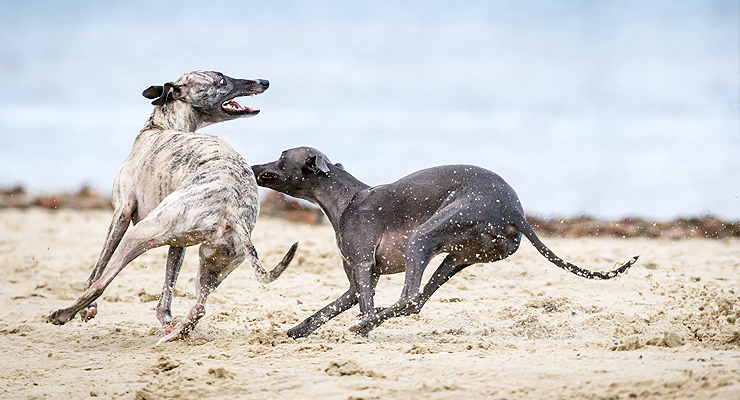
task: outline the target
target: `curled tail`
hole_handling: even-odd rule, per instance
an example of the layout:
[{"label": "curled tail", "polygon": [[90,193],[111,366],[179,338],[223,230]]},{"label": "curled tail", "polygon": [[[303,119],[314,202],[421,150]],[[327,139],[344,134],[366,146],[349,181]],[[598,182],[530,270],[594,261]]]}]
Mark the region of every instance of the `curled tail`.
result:
[{"label": "curled tail", "polygon": [[256,251],[253,246],[250,246],[249,252],[251,256],[250,262],[254,271],[257,281],[264,284],[270,283],[278,278],[288,266],[295,254],[299,243],[295,242],[291,247],[278,265],[269,272],[265,270],[257,255]]},{"label": "curled tail", "polygon": [[514,224],[519,231],[526,237],[541,254],[551,262],[559,267],[579,276],[589,279],[611,279],[627,271],[637,260],[639,256],[635,256],[625,263],[612,271],[606,272],[600,272],[587,270],[567,262],[557,256],[539,239],[532,228],[522,215]]}]

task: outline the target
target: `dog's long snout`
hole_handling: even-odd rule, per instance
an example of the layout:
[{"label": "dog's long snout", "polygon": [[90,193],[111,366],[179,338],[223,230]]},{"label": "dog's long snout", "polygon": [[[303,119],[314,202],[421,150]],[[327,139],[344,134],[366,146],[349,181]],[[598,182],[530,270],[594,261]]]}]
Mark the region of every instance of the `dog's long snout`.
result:
[{"label": "dog's long snout", "polygon": [[267,89],[269,86],[270,85],[268,80],[260,79],[258,79],[258,82],[262,85],[264,89]]}]

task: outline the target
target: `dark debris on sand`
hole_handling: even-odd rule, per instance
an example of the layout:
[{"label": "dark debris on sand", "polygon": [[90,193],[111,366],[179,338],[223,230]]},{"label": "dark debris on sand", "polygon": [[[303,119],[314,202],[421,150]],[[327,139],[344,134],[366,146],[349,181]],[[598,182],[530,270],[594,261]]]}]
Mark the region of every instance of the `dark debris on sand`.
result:
[{"label": "dark debris on sand", "polygon": [[58,209],[75,209],[79,210],[102,209],[112,209],[110,198],[102,195],[93,191],[87,186],[82,186],[76,193],[57,193],[38,195],[34,195],[28,192],[21,186],[16,186],[8,189],[0,188],[0,209],[9,208],[17,208],[21,209],[33,207],[37,207],[51,210]]},{"label": "dark debris on sand", "polygon": [[675,240],[691,238],[704,238],[721,239],[733,237],[740,237],[740,221],[730,222],[724,221],[709,215],[698,218],[679,218],[671,221],[663,222],[652,221],[640,218],[629,217],[618,221],[602,221],[584,216],[570,219],[544,218],[529,216],[527,218],[529,222],[537,232],[547,236],[566,237],[575,237],[598,236],[631,238],[636,237],[663,238]]},{"label": "dark debris on sand", "polygon": [[[740,221],[724,221],[710,215],[701,217],[689,218],[680,218],[670,221],[652,221],[642,218],[630,217],[617,221],[604,221],[585,216],[574,218],[545,218],[538,216],[528,216],[527,220],[540,235],[555,237],[615,237],[632,238],[636,237],[663,238],[674,240],[693,238],[705,238],[720,239],[740,237]],[[9,188],[0,188],[0,209],[38,207],[51,210],[60,209],[75,209],[79,210],[100,209],[112,209],[110,198],[93,191],[87,186],[83,186],[76,193],[58,193],[38,195],[29,194],[21,185]],[[261,215],[282,218],[292,221],[315,225],[325,223],[327,219],[318,207],[274,191],[268,191],[261,202]]]}]

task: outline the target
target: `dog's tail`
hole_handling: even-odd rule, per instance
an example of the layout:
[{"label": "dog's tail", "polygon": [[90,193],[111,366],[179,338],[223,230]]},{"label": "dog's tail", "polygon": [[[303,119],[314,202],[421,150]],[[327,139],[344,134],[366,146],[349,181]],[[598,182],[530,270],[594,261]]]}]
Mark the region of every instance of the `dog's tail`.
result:
[{"label": "dog's tail", "polygon": [[256,277],[257,281],[264,284],[270,283],[278,278],[288,266],[292,260],[296,252],[298,245],[297,241],[291,247],[278,265],[270,271],[266,271],[258,257],[256,251],[253,246],[250,249],[251,260],[250,261]]},{"label": "dog's tail", "polygon": [[559,267],[579,276],[589,279],[611,279],[627,271],[637,260],[639,256],[635,256],[625,263],[612,271],[606,272],[590,271],[567,262],[557,256],[540,240],[529,223],[522,214],[519,218],[515,218],[516,222],[514,224],[519,231],[526,237],[541,254],[551,262]]}]

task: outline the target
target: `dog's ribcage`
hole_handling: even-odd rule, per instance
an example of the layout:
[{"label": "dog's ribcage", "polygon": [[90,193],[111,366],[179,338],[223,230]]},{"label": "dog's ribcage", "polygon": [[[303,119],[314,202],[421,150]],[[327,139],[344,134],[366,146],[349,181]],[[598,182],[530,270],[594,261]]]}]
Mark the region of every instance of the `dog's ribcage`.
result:
[{"label": "dog's ribcage", "polygon": [[122,166],[114,182],[113,201],[124,201],[132,196],[135,198],[138,218],[142,219],[166,197],[182,186],[186,195],[181,201],[193,201],[192,208],[209,204],[221,208],[229,208],[233,215],[252,226],[259,210],[257,186],[251,169],[244,158],[222,139],[216,136],[178,131],[166,131],[137,137],[137,143]]}]

